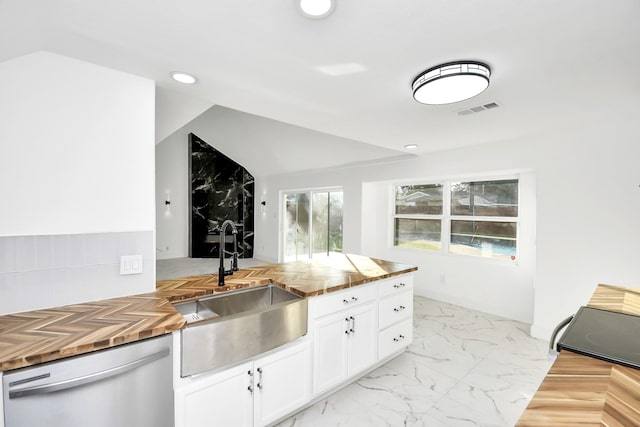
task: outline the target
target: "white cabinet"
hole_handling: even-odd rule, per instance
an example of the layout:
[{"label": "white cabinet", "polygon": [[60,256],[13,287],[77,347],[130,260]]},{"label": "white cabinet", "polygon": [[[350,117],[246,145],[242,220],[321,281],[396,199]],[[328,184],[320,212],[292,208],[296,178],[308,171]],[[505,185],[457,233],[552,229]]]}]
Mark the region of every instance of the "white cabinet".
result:
[{"label": "white cabinet", "polygon": [[378,321],[377,316],[377,285],[373,284],[360,287],[348,291],[312,298],[309,302],[312,319],[310,323],[313,330],[313,347],[314,351],[313,366],[313,394],[316,395],[328,390],[370,367],[376,362]]},{"label": "white cabinet", "polygon": [[305,340],[299,343],[263,357],[225,370],[218,373],[192,378],[189,383],[175,389],[176,419],[176,427],[249,426],[262,426],[275,421],[307,403],[311,394],[309,342]]},{"label": "white cabinet", "polygon": [[254,426],[262,426],[271,423],[301,407],[309,401],[311,396],[310,344],[308,341],[254,361]]},{"label": "white cabinet", "polygon": [[412,342],[413,330],[412,314],[413,314],[413,275],[404,275],[380,281],[379,320],[378,351],[378,359],[382,360],[394,354],[402,351]]},{"label": "white cabinet", "polygon": [[413,275],[407,274],[310,298],[308,302],[308,332],[307,336],[276,351],[220,372],[187,378],[178,378],[175,383],[176,427],[225,426],[262,426],[272,424],[298,410],[308,403],[352,380],[392,356],[400,354],[412,341],[413,287]]},{"label": "white cabinet", "polygon": [[249,362],[226,370],[220,373],[212,375],[206,375],[192,380],[188,385],[175,389],[175,401],[176,427],[208,427],[216,425],[223,426],[229,426],[248,427],[253,425],[253,411],[252,376],[253,363]]}]

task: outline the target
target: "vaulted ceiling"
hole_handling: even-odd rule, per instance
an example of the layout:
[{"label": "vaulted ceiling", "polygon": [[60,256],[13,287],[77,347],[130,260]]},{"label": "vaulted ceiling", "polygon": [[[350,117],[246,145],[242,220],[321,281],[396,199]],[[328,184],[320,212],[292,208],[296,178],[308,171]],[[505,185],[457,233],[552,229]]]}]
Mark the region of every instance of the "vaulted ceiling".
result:
[{"label": "vaulted ceiling", "polygon": [[[160,91],[177,94],[161,99],[191,99],[200,106],[216,105],[351,140],[372,145],[383,156],[406,154],[405,144],[418,144],[417,154],[543,133],[636,115],[640,101],[640,3],[636,0],[547,0],[525,1],[497,0],[338,0],[334,13],[323,20],[311,20],[299,15],[293,0],[134,0],[0,0],[0,62],[38,50],[47,50],[156,80]],[[491,85],[484,93],[467,101],[441,106],[421,105],[411,98],[411,83],[418,73],[440,63],[459,59],[481,60],[492,68]],[[170,71],[183,70],[198,76],[198,84],[186,87],[169,79]],[[499,107],[469,114],[458,114],[492,102]]]}]

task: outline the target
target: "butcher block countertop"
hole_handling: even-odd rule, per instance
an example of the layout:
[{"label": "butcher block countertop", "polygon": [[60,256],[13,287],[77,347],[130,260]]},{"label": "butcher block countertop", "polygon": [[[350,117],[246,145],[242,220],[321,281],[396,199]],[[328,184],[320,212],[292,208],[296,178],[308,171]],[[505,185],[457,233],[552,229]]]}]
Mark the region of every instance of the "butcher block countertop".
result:
[{"label": "butcher block countertop", "polygon": [[[6,371],[86,353],[169,333],[183,328],[187,322],[171,305],[177,301],[237,289],[272,283],[305,297],[310,297],[414,271],[417,267],[356,255],[345,254],[332,257],[324,261],[282,263],[242,269],[225,278],[225,286],[218,287],[218,274],[194,276],[156,282],[156,292],[0,316],[0,371]],[[212,259],[212,263],[216,264],[218,260]]]},{"label": "butcher block countertop", "polygon": [[[540,427],[547,426],[640,426],[640,370],[604,361],[562,350],[517,424],[519,427],[532,426]],[[640,290],[604,285],[599,285],[588,304],[590,307],[640,316]]]}]

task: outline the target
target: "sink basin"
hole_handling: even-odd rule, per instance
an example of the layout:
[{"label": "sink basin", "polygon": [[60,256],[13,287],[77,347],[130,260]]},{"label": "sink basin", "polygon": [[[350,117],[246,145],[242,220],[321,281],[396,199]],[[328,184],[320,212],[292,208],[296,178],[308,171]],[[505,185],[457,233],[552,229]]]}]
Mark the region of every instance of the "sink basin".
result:
[{"label": "sink basin", "polygon": [[273,285],[257,287],[228,292],[173,305],[185,318],[188,324],[181,332],[181,377],[193,375],[245,360],[292,341],[307,333],[307,299]]},{"label": "sink basin", "polygon": [[218,314],[210,310],[207,306],[203,304],[199,301],[189,301],[191,302],[182,303],[174,305],[174,308],[183,315],[188,324],[190,323],[208,319],[218,317]]}]

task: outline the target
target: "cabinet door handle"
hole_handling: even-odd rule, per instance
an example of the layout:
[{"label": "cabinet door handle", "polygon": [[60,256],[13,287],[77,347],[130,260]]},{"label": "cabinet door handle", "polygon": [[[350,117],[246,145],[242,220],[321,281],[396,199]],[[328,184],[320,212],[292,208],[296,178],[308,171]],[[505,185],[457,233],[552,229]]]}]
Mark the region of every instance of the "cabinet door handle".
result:
[{"label": "cabinet door handle", "polygon": [[253,379],[254,379],[253,375],[253,371],[250,370],[246,373],[248,374],[250,378],[249,382],[249,386],[247,388],[248,391],[253,394]]},{"label": "cabinet door handle", "polygon": [[351,326],[350,331],[351,333],[355,333],[355,318],[352,316],[349,317],[349,318],[351,322]]},{"label": "cabinet door handle", "polygon": [[258,368],[257,370],[259,375],[258,377],[258,381],[257,385],[258,389],[262,389],[263,388],[263,384],[262,376],[263,372],[262,368]]},{"label": "cabinet door handle", "polygon": [[349,334],[353,331],[352,330],[350,327],[350,318],[345,318],[345,322],[347,322],[346,331],[345,329],[345,334]]}]

